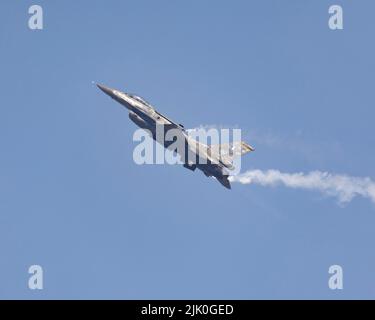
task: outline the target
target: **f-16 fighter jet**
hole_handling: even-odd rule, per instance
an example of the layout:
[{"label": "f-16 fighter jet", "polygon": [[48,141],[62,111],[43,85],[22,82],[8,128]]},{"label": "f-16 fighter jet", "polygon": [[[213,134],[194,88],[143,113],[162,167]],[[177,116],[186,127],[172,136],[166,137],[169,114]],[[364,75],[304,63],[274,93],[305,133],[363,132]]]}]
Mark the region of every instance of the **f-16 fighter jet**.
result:
[{"label": "f-16 fighter jet", "polygon": [[[135,124],[151,133],[154,140],[160,143],[167,149],[173,142],[165,138],[165,133],[172,129],[175,133],[176,138],[182,140],[184,143],[183,155],[177,151],[183,159],[181,159],[184,167],[193,171],[198,168],[208,177],[214,177],[225,187],[229,189],[231,188],[230,182],[228,178],[230,174],[228,170],[234,170],[233,162],[234,158],[255,150],[250,146],[242,141],[210,146],[202,143],[192,138],[185,129],[183,125],[174,122],[154,109],[150,104],[140,97],[132,94],[126,93],[107,87],[103,85],[97,84],[98,88],[125,107],[129,110],[129,117]],[[157,127],[164,127],[164,133],[162,139],[158,138]]]}]

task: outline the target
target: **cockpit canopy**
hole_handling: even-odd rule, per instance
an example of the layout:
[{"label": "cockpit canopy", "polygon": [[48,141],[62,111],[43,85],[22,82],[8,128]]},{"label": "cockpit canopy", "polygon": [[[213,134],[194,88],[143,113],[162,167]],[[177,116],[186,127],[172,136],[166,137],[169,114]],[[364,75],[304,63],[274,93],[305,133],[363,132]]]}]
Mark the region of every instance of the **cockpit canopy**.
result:
[{"label": "cockpit canopy", "polygon": [[140,102],[149,107],[152,107],[150,103],[149,103],[141,97],[134,94],[129,94],[131,93],[127,94],[132,98]]}]

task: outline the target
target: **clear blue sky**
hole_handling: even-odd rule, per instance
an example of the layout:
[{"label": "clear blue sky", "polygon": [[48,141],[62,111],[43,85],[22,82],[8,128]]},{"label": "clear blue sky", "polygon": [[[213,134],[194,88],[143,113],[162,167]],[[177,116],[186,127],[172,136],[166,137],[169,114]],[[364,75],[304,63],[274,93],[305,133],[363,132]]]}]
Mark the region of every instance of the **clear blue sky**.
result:
[{"label": "clear blue sky", "polygon": [[[0,80],[1,96],[0,119],[0,298],[113,298],[117,299],[210,298],[214,299],[291,298],[375,298],[375,207],[369,200],[357,198],[343,207],[316,192],[235,184],[231,192],[199,172],[191,172],[179,166],[138,166],[132,161],[134,124],[130,122],[126,111],[91,84],[92,80],[145,97],[161,112],[190,128],[206,124],[238,126],[243,129],[247,142],[256,147],[256,152],[244,157],[242,169],[276,169],[288,172],[319,170],[349,175],[375,177],[374,81],[375,67],[374,21],[375,1],[165,1],[5,1],[0,4]],[[328,6],[341,3],[344,10],[344,31],[333,31],[328,28]],[[28,266],[38,264],[44,268],[44,290],[35,292],[28,289]],[[28,30],[28,7],[38,3],[44,8],[44,31]],[[328,267],[339,263],[344,269],[344,291],[333,291],[328,288]]]}]

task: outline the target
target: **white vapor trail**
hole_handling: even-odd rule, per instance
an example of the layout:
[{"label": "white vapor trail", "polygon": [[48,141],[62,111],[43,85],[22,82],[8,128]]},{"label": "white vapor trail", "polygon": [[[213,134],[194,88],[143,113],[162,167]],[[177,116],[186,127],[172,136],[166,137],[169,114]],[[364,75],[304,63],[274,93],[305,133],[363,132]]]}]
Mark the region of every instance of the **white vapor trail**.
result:
[{"label": "white vapor trail", "polygon": [[361,196],[369,199],[375,204],[375,183],[368,177],[353,177],[346,175],[339,175],[318,171],[314,171],[307,173],[284,173],[277,170],[268,170],[264,171],[260,170],[251,170],[244,173],[228,178],[233,182],[238,182],[242,184],[258,184],[264,186],[277,186],[282,185],[291,188],[299,189],[316,190],[321,192],[326,195],[337,197],[340,203],[348,203],[356,196]]}]

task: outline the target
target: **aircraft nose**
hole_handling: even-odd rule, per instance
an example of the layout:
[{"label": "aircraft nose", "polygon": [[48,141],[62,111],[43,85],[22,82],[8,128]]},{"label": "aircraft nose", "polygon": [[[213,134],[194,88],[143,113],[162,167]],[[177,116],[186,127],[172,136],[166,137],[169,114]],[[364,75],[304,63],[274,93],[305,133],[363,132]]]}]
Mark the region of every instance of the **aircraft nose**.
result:
[{"label": "aircraft nose", "polygon": [[110,88],[100,84],[97,84],[97,87],[101,90],[108,95],[112,97],[114,96],[113,90]]}]

